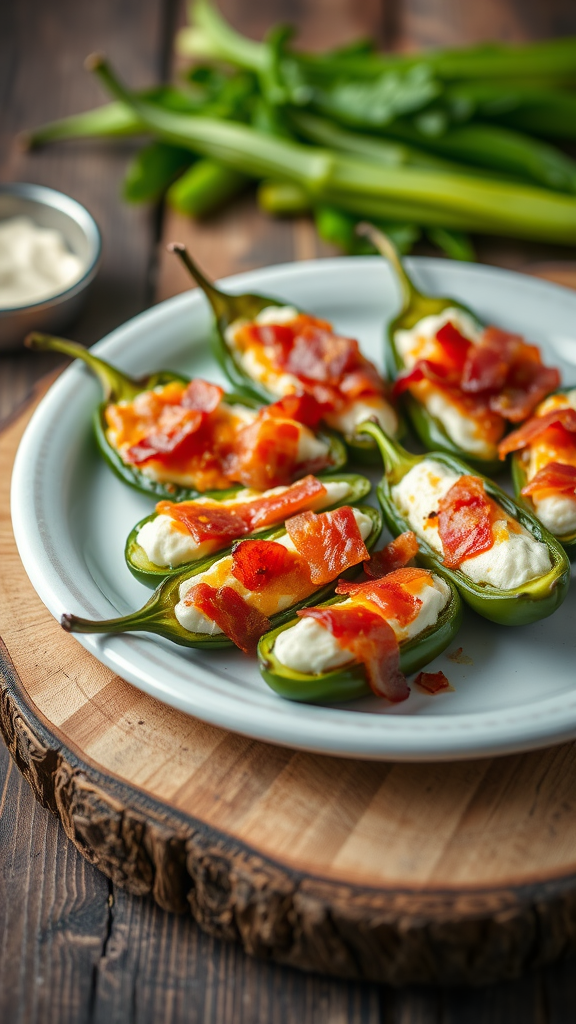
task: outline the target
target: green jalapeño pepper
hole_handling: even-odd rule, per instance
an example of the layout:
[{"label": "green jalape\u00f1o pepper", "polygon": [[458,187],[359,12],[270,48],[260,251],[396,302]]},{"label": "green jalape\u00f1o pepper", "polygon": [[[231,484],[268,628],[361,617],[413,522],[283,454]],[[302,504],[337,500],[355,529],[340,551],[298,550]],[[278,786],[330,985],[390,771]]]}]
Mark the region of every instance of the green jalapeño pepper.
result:
[{"label": "green jalape\u00f1o pepper", "polygon": [[[367,696],[372,692],[369,686],[364,665],[356,661],[337,669],[315,674],[299,672],[289,668],[278,660],[274,650],[276,639],[281,632],[297,624],[300,619],[294,618],[289,622],[282,625],[264,635],[258,643],[258,654],[261,674],[266,682],[276,693],[285,698],[303,702],[341,702]],[[400,669],[406,676],[417,672],[445,650],[456,636],[462,622],[462,604],[457,590],[450,580],[446,580],[452,594],[436,623],[410,639],[400,642]],[[323,608],[346,600],[345,596],[338,596],[324,603]]]},{"label": "green jalape\u00f1o pepper", "polygon": [[[537,513],[531,497],[522,495],[521,492],[528,482],[525,460],[523,456],[528,449],[522,451],[514,451],[510,457],[510,467],[515,496],[518,503],[537,517]],[[576,559],[576,531],[565,534],[554,534],[567,553],[570,559]],[[576,388],[565,387],[554,392],[553,395],[565,395],[569,392],[574,392]],[[570,407],[570,403],[566,402],[566,408]]]},{"label": "green jalape\u00f1o pepper", "polygon": [[462,571],[446,567],[441,557],[425,540],[418,536],[419,552],[418,560],[423,566],[432,570],[455,584],[464,600],[480,615],[501,625],[524,625],[545,618],[556,610],[566,597],[570,581],[570,563],[560,543],[542,525],[533,514],[518,504],[492,481],[473,471],[466,463],[447,453],[435,452],[424,455],[413,455],[387,436],[378,425],[366,421],[360,428],[376,440],[384,462],[384,474],[377,490],[386,525],[394,537],[412,528],[394,501],[392,489],[416,465],[429,459],[439,463],[457,475],[474,474],[482,480],[486,493],[538,541],[546,545],[551,563],[549,571],[513,589],[500,589],[487,583],[476,583]]},{"label": "green jalape\u00f1o pepper", "polygon": [[[70,357],[82,360],[99,380],[103,391],[103,400],[95,410],[93,424],[98,448],[113,471],[126,484],[157,499],[176,501],[190,500],[203,494],[208,497],[231,498],[245,486],[239,483],[223,489],[203,492],[193,487],[154,480],[135,466],[125,462],[119,450],[110,443],[107,434],[106,409],[111,405],[124,401],[131,402],[138,394],[176,382],[185,386],[190,383],[190,378],[172,371],[160,370],[139,379],[132,378],[95,355],[91,351],[72,341],[38,333],[32,333],[26,338],[25,345],[35,350],[59,352]],[[347,455],[344,445],[332,431],[318,433],[319,438],[327,444],[330,469],[338,469],[346,463]],[[222,397],[228,403],[240,404],[252,409],[258,409],[262,404],[244,393],[240,395],[228,393]]]},{"label": "green jalape\u00f1o pepper", "polygon": [[[137,523],[128,536],[125,548],[125,558],[129,569],[136,578],[147,586],[156,587],[162,579],[180,574],[184,569],[194,570],[200,559],[191,560],[174,567],[167,565],[158,565],[150,561],[144,549],[138,542],[138,535],[143,526],[157,518],[158,513],[154,512]],[[340,500],[322,507],[322,511],[336,508],[341,505],[355,505],[370,492],[371,484],[367,478],[357,474],[344,474],[334,475],[322,474],[321,480],[323,484],[334,482],[348,484],[348,490],[344,497]],[[273,533],[277,533],[279,522],[274,525],[246,534],[236,539],[269,539]],[[232,546],[229,541],[224,541],[219,551],[220,557],[230,551]],[[222,500],[219,496],[216,500]]]},{"label": "green jalape\u00f1o pepper", "polygon": [[[233,641],[221,633],[211,635],[189,631],[181,625],[176,616],[175,609],[179,601],[179,588],[182,583],[202,574],[227,554],[220,552],[196,564],[192,570],[185,568],[163,580],[147,603],[140,609],[127,615],[107,620],[90,620],[67,614],[62,617],[61,623],[65,631],[79,633],[104,633],[145,632],[157,634],[182,646],[212,650],[234,647]],[[288,621],[297,610],[326,599],[332,594],[337,584],[337,578],[313,591],[310,596],[271,616],[270,621],[274,628]],[[374,507],[361,505],[356,507],[371,519],[373,526],[365,542],[367,549],[372,550],[380,535],[382,527],[382,514]],[[285,535],[285,527],[269,531],[266,540],[273,541]],[[340,575],[350,579],[358,570],[359,566],[353,566]]]},{"label": "green jalape\u00f1o pepper", "polygon": [[[169,247],[180,259],[206,296],[214,313],[215,327],[212,337],[214,354],[231,383],[237,391],[261,402],[269,403],[278,400],[278,395],[274,395],[255,377],[250,375],[242,364],[238,350],[227,340],[226,331],[237,320],[254,320],[261,311],[268,307],[284,307],[286,303],[273,298],[255,294],[245,294],[235,295],[222,292],[210,282],[192,259],[184,245],[173,243]],[[377,458],[377,450],[370,439],[360,437],[355,433],[343,433],[342,437],[356,460],[374,462]],[[403,436],[404,425],[395,408],[398,425],[397,436]]]},{"label": "green jalape\u00f1o pepper", "polygon": [[[387,236],[371,225],[362,223],[360,232],[368,237],[383,256],[388,259],[394,270],[401,288],[402,304],[400,312],[389,325],[385,342],[385,362],[387,374],[391,380],[396,380],[407,368],[395,342],[396,333],[401,330],[411,330],[425,317],[438,315],[448,309],[455,309],[465,314],[481,327],[477,317],[468,307],[453,298],[429,296],[420,292],[410,278],[394,245]],[[427,409],[409,390],[402,395],[402,402],[413,429],[424,446],[431,451],[442,451],[464,459],[471,465],[488,474],[501,471],[502,467],[497,457],[484,459],[461,448],[452,440],[440,419],[430,413]]]}]

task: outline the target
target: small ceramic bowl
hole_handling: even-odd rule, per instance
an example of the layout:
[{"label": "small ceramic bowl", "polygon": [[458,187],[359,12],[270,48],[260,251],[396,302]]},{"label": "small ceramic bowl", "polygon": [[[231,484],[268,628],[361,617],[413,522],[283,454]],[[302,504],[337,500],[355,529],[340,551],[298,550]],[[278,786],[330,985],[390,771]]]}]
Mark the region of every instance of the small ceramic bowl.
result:
[{"label": "small ceramic bowl", "polygon": [[60,231],[69,249],[81,259],[84,269],[80,278],[64,290],[30,305],[0,309],[0,351],[14,348],[20,345],[28,332],[38,330],[52,333],[61,330],[79,311],[85,300],[88,289],[97,273],[101,250],[101,239],[99,230],[93,218],[81,204],[64,194],[47,187],[24,183],[0,184],[0,221],[17,216],[29,216],[38,226],[56,229]]}]

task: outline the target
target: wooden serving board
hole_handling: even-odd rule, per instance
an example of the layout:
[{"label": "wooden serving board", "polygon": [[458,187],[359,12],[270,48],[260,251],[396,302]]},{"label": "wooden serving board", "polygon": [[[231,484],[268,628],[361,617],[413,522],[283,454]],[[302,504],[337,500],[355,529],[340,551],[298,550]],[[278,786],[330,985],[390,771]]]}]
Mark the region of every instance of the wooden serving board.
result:
[{"label": "wooden serving board", "polygon": [[417,765],[352,761],[291,751],[228,733],[163,705],[112,674],[63,631],[41,603],[21,566],[10,527],[8,486],[15,450],[33,408],[30,404],[0,434],[0,635],[0,727],[14,759],[40,801],[58,816],[67,835],[90,862],[134,894],[150,894],[165,909],[192,913],[201,926],[219,937],[240,941],[248,952],[309,970],[399,984],[411,982],[480,983],[513,976],[532,965],[557,958],[576,939],[576,744],[523,755],[450,764]]}]

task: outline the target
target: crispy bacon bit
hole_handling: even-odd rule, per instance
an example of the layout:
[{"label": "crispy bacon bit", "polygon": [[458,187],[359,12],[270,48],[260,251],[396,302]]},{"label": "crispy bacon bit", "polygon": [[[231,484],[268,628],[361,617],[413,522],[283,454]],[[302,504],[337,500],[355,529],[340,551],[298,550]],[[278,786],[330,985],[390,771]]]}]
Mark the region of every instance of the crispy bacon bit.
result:
[{"label": "crispy bacon bit", "polygon": [[175,457],[184,458],[194,441],[194,436],[203,424],[205,414],[197,410],[190,409],[179,419],[177,425],[171,430],[152,432],[138,443],[130,447],[124,454],[126,461],[135,465],[140,465],[151,459],[164,461],[169,457]]},{"label": "crispy bacon bit", "polygon": [[360,583],[350,583],[344,580],[340,580],[336,589],[336,594],[345,594],[362,602],[366,601],[375,605],[386,618],[395,620],[403,627],[409,624],[417,615],[422,605],[422,600],[405,589],[405,585],[418,579],[430,579],[431,575],[429,571],[410,567],[397,570],[378,580],[371,580]]},{"label": "crispy bacon bit", "polygon": [[457,370],[461,372],[464,368],[469,351],[473,344],[449,321],[440,328],[435,336],[441,347],[447,363]]},{"label": "crispy bacon bit", "polygon": [[[301,422],[317,423],[320,413],[312,395],[292,396],[261,410],[249,423],[233,409],[221,402],[223,389],[202,380],[194,380],[188,385],[176,382],[138,394],[133,401],[106,406],[107,437],[126,463],[139,466],[153,461],[161,464],[164,479],[171,472],[175,482],[190,483],[201,491],[224,488],[234,481],[259,490],[289,484],[299,470],[315,474],[331,462],[329,451],[303,464],[298,464],[299,440],[304,429]],[[298,415],[300,422],[292,419],[290,415]]]},{"label": "crispy bacon bit", "polygon": [[490,408],[512,422],[519,422],[527,417],[544,397],[559,386],[560,376],[558,369],[545,367],[542,363],[539,348],[526,343],[522,337],[490,326],[483,333],[480,343],[472,348],[463,373],[462,388],[465,392],[491,391]]},{"label": "crispy bacon bit", "polygon": [[400,657],[398,641],[392,628],[380,614],[362,606],[335,606],[325,608],[316,608],[304,609],[298,612],[299,617],[312,617],[331,633],[341,647],[351,652],[356,659],[365,665],[369,685],[375,694],[395,703],[405,700],[409,694],[409,688],[399,666]]},{"label": "crispy bacon bit", "polygon": [[512,422],[519,422],[529,416],[540,400],[558,387],[561,378],[557,369],[543,366],[538,347],[526,343],[520,336],[492,327],[486,328],[477,344],[472,344],[457,331],[453,324],[448,323],[439,330],[436,336],[438,347],[433,359],[418,360],[412,369],[396,381],[393,392],[398,395],[422,381],[427,380],[437,388],[449,392],[450,399],[463,407],[467,415],[478,417],[489,412]]},{"label": "crispy bacon bit", "polygon": [[247,517],[251,530],[291,517],[307,506],[318,501],[328,493],[321,481],[312,475],[308,475],[301,480],[293,484],[280,494],[255,499],[247,503],[243,503],[239,508],[240,513],[243,517]]},{"label": "crispy bacon bit", "polygon": [[409,389],[414,384],[427,380],[441,388],[452,386],[457,386],[457,379],[448,367],[444,368],[440,362],[424,359],[418,361],[410,371],[399,376],[393,386],[393,394],[397,397]]},{"label": "crispy bacon bit", "polygon": [[207,506],[190,502],[174,503],[167,501],[161,501],[156,506],[156,513],[165,515],[182,524],[198,544],[210,540],[223,542],[241,537],[250,531],[251,526],[241,513],[233,509],[214,505]]},{"label": "crispy bacon bit", "polygon": [[270,629],[270,620],[259,610],[252,607],[230,586],[224,586],[217,589],[205,583],[199,583],[188,591],[185,600],[186,604],[193,605],[215,622],[222,631],[233,643],[247,654],[254,653],[259,638]]},{"label": "crispy bacon bit", "polygon": [[560,372],[555,368],[545,367],[535,361],[531,363],[522,363],[515,367],[509,375],[506,386],[501,393],[492,397],[490,404],[493,411],[498,413],[512,423],[518,423],[530,416],[536,406],[551,392],[558,388],[561,381]]},{"label": "crispy bacon bit", "polygon": [[494,327],[488,327],[483,333],[478,344],[471,346],[462,373],[461,387],[465,392],[496,391],[504,387],[512,364],[519,356],[524,348],[528,348],[521,337]]},{"label": "crispy bacon bit", "polygon": [[345,373],[354,369],[359,361],[359,347],[357,341],[339,336],[328,330],[312,325],[304,326],[296,336],[284,364],[286,370],[298,376],[321,382],[336,384]]},{"label": "crispy bacon bit", "polygon": [[244,427],[236,437],[235,448],[226,461],[226,469],[231,479],[238,480],[246,486],[259,490],[284,484],[290,481],[296,469],[300,429],[295,422],[281,421],[261,413],[254,422]]},{"label": "crispy bacon bit", "polygon": [[295,318],[286,323],[280,324],[261,324],[254,322],[242,325],[236,335],[235,343],[243,349],[258,345],[263,346],[278,363],[282,363],[293,342],[296,335],[303,329],[307,327],[316,327],[327,331],[331,331],[330,323],[307,314],[298,314]]},{"label": "crispy bacon bit", "polygon": [[539,470],[526,486],[522,488],[521,495],[526,496],[537,494],[540,499],[555,494],[564,494],[572,496],[576,495],[576,466],[555,462],[550,462]]},{"label": "crispy bacon bit", "polygon": [[[318,405],[313,411],[313,415],[337,411],[361,395],[384,395],[385,385],[375,366],[361,354],[357,341],[335,334],[328,322],[305,314],[301,314],[288,323],[280,325],[261,325],[252,323],[242,326],[236,334],[236,344],[243,350],[253,347],[263,349],[265,358],[277,370],[287,372],[298,378],[302,391],[317,400]],[[312,426],[311,413],[308,409],[295,413],[297,419]]]},{"label": "crispy bacon bit", "polygon": [[435,673],[420,672],[415,679],[415,684],[431,695],[435,695],[448,690],[453,690],[445,674],[441,670]]},{"label": "crispy bacon bit", "polygon": [[541,436],[550,427],[560,425],[567,433],[576,434],[576,411],[571,408],[560,408],[541,416],[534,416],[520,427],[509,434],[499,443],[498,450],[500,459],[504,459],[508,453],[526,448]]},{"label": "crispy bacon bit", "polygon": [[457,480],[439,503],[439,534],[443,547],[445,565],[450,568],[457,568],[465,559],[490,549],[494,543],[492,528],[494,503],[486,495],[483,482],[477,477],[465,475]]},{"label": "crispy bacon bit", "polygon": [[267,414],[272,417],[293,419],[311,428],[316,428],[323,415],[323,408],[312,394],[305,394],[299,395],[294,394],[286,396],[268,407]]},{"label": "crispy bacon bit", "polygon": [[415,534],[411,531],[406,531],[388,544],[385,548],[372,554],[370,559],[364,563],[364,573],[372,579],[378,579],[395,570],[406,566],[410,560],[416,556],[419,549]]},{"label": "crispy bacon bit", "polygon": [[311,511],[305,512],[286,521],[287,532],[298,552],[308,564],[311,581],[316,585],[329,582],[348,568],[359,563],[368,557],[368,553],[352,510],[348,505],[335,510],[317,515]]},{"label": "crispy bacon bit", "polygon": [[303,584],[309,586],[310,578],[305,561],[297,554],[288,550],[282,545],[273,541],[246,540],[238,543],[233,550],[231,573],[237,579],[250,591],[259,591],[275,583],[281,583],[282,592],[292,594],[300,591]]},{"label": "crispy bacon bit", "polygon": [[200,379],[194,379],[187,386],[183,394],[181,401],[182,406],[187,409],[192,409],[206,413],[211,413],[217,408],[224,394],[224,390],[218,386]]}]

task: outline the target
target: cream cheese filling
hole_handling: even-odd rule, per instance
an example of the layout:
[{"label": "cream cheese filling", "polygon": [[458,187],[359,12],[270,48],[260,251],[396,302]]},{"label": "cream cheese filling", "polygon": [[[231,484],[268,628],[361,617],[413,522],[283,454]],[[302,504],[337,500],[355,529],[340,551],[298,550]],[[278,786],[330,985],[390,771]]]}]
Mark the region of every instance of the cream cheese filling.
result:
[{"label": "cream cheese filling", "polygon": [[[471,316],[453,306],[439,314],[427,316],[421,320],[410,330],[397,330],[394,335],[394,342],[407,370],[412,370],[418,360],[433,357],[436,345],[436,334],[446,323],[451,323],[467,338],[475,344],[481,339],[481,329]],[[460,449],[482,458],[490,459],[497,457],[497,449],[495,444],[488,442],[482,434],[482,423],[472,417],[465,415],[456,403],[452,402],[447,395],[431,386],[429,392],[420,399],[430,414],[441,422],[449,437]]]},{"label": "cream cheese filling", "polygon": [[[466,559],[459,566],[460,571],[478,584],[487,584],[503,590],[514,589],[549,571],[552,566],[547,546],[518,524],[512,530],[504,519],[493,525],[494,543],[490,549]],[[437,513],[439,502],[459,478],[458,474],[432,459],[425,459],[414,466],[392,489],[392,498],[398,509],[416,535],[425,540],[442,558],[443,548],[439,534]]]},{"label": "cream cheese filling", "polygon": [[[564,537],[576,532],[576,498],[566,494],[552,495],[540,498],[535,494],[530,497],[536,514],[545,527],[556,536]],[[576,412],[576,389],[572,389],[561,395],[551,395],[539,405],[536,415],[542,416],[559,408],[573,408]],[[527,480],[530,481],[540,469],[547,465],[550,460],[546,447],[536,441],[528,450],[526,454],[527,462]]]},{"label": "cream cheese filling", "polygon": [[[281,664],[294,671],[307,674],[318,674],[336,669],[355,660],[351,652],[340,646],[330,631],[314,618],[301,618],[298,623],[278,635],[273,648],[275,656]],[[401,626],[396,619],[387,619],[399,642],[412,638],[435,624],[450,598],[450,587],[439,577],[434,576],[418,581],[419,588],[406,588],[421,600],[422,604],[413,620],[405,626]],[[339,607],[355,603],[352,599],[347,599]]]}]

